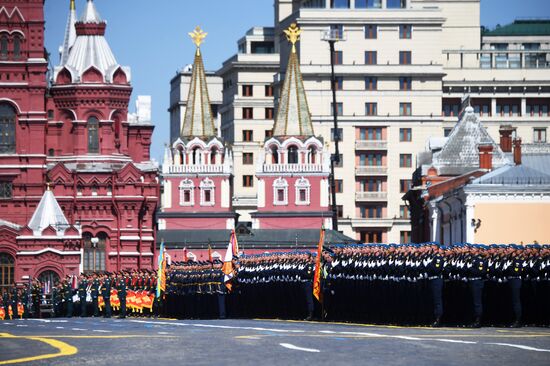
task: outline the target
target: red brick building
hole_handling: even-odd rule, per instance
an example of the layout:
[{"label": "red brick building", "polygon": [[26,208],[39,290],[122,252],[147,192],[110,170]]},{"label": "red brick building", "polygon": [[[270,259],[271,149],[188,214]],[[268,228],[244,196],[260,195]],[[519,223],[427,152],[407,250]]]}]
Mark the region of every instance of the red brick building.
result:
[{"label": "red brick building", "polygon": [[[132,90],[130,68],[119,65],[104,36],[107,25],[96,10],[94,1],[88,0],[84,13],[77,22],[73,0],[58,66],[48,75],[48,56],[44,48],[44,0],[3,0],[0,9],[0,286],[6,286],[27,276],[53,278],[82,271],[117,270],[128,268],[152,268],[155,249],[154,221],[153,217],[159,198],[158,167],[151,161],[149,151],[153,130],[147,98],[139,98],[138,116],[127,113]],[[40,211],[40,215],[54,215],[49,226],[41,229],[32,228],[32,215]],[[59,205],[63,218],[55,215],[56,210],[40,210],[39,202],[46,199]],[[51,184],[51,192],[47,193],[47,182]]]}]

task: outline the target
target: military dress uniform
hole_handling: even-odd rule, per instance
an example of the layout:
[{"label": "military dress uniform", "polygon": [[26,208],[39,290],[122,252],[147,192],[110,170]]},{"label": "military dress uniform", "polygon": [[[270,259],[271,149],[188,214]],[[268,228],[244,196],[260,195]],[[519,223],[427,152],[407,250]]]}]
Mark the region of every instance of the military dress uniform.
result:
[{"label": "military dress uniform", "polygon": [[111,279],[107,276],[103,281],[101,289],[101,294],[103,298],[104,302],[104,316],[105,318],[109,318],[112,316],[111,311],[110,297],[111,291]]},{"label": "military dress uniform", "polygon": [[78,295],[80,302],[80,315],[81,317],[85,317],[88,315],[86,314],[87,306],[86,298],[87,292],[86,294],[87,286],[87,282],[83,280],[81,280],[78,287]]},{"label": "military dress uniform", "polygon": [[99,299],[100,284],[99,280],[95,277],[92,282],[91,289],[92,307],[93,311],[93,315],[94,317],[98,317],[99,316],[98,297]]},{"label": "military dress uniform", "polygon": [[125,318],[126,316],[126,299],[127,291],[126,282],[126,278],[121,276],[118,281],[118,285],[117,288],[118,292],[118,296],[120,303],[120,313],[119,317],[121,318]]}]

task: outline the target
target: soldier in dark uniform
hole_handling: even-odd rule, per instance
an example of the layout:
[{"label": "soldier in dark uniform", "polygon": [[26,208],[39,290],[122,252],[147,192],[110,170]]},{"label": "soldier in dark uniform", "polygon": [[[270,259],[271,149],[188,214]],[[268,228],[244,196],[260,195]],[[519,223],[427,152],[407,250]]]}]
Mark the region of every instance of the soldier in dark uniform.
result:
[{"label": "soldier in dark uniform", "polygon": [[99,316],[98,297],[99,299],[100,283],[98,277],[96,273],[94,273],[92,282],[91,287],[92,308],[93,312],[93,317],[97,317]]},{"label": "soldier in dark uniform", "polygon": [[309,321],[313,319],[314,308],[313,291],[313,284],[315,268],[314,260],[312,255],[308,254],[308,260],[304,270],[305,270],[305,279],[303,283],[303,286],[306,303],[307,309],[307,316],[305,320]]},{"label": "soldier in dark uniform", "polygon": [[87,282],[85,277],[82,273],[79,279],[78,291],[78,295],[80,302],[80,317],[85,317],[87,316],[86,307],[87,309],[86,296]]},{"label": "soldier in dark uniform", "polygon": [[35,279],[32,283],[32,287],[31,291],[32,295],[32,302],[34,314],[35,317],[38,318],[40,317],[40,304],[42,292],[42,287],[39,281]]},{"label": "soldier in dark uniform", "polygon": [[53,312],[53,316],[56,317],[60,316],[61,312],[60,313],[61,298],[60,283],[56,282],[52,290],[52,298]]},{"label": "soldier in dark uniform", "polygon": [[428,277],[430,288],[432,293],[434,322],[432,324],[433,327],[439,327],[443,313],[443,288],[444,282],[443,278],[444,258],[444,251],[440,248],[435,248],[425,259],[424,263]]},{"label": "soldier in dark uniform", "polygon": [[472,296],[474,315],[474,321],[469,327],[476,328],[481,327],[481,321],[483,313],[483,292],[485,284],[487,269],[487,262],[483,255],[486,254],[482,251],[480,246],[471,246],[470,253],[466,258],[466,264],[468,279]]},{"label": "soldier in dark uniform", "polygon": [[64,295],[64,299],[66,306],[66,317],[71,318],[73,314],[73,290],[70,282],[67,278],[64,283],[63,289]]},{"label": "soldier in dark uniform", "polygon": [[518,328],[521,327],[522,315],[521,290],[522,286],[522,276],[524,268],[524,260],[522,257],[522,252],[521,248],[512,246],[509,250],[510,250],[509,264],[507,272],[507,276],[508,282],[511,292],[512,309],[514,314],[514,321],[510,327]]},{"label": "soldier in dark uniform", "polygon": [[16,319],[19,317],[18,310],[18,304],[19,298],[18,293],[18,289],[14,286],[12,289],[11,303],[13,314],[13,318]]},{"label": "soldier in dark uniform", "polygon": [[104,317],[106,318],[110,318],[111,316],[111,306],[110,302],[111,286],[111,280],[108,274],[106,274],[103,278],[103,282],[101,288],[101,294],[103,298],[104,302]]},{"label": "soldier in dark uniform", "polygon": [[121,275],[118,277],[117,288],[118,292],[118,296],[120,303],[120,313],[119,318],[124,319],[126,316],[126,297],[127,293],[126,280],[126,276]]}]

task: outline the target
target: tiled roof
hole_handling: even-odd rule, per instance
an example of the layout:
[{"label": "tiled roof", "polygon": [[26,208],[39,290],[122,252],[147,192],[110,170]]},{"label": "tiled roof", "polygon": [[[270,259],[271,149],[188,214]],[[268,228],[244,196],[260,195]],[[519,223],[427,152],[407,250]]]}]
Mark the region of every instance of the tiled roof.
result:
[{"label": "tiled roof", "polygon": [[493,171],[473,181],[472,184],[482,184],[511,185],[528,185],[532,186],[541,185],[550,185],[550,154],[534,154],[530,155],[522,155],[522,164],[518,165],[509,165]]},{"label": "tiled roof", "polygon": [[70,226],[52,191],[48,188],[44,193],[44,194],[27,226],[33,230],[35,236],[41,236],[42,231],[46,228],[50,226],[54,227],[59,235],[63,235],[66,229]]},{"label": "tiled roof", "polygon": [[433,165],[438,171],[439,175],[461,175],[479,168],[479,155],[478,146],[489,144],[493,146],[493,167],[496,168],[506,165],[509,161],[504,154],[498,144],[492,139],[487,131],[482,125],[478,117],[474,112],[473,107],[467,107],[461,119],[453,129],[441,151],[434,153],[433,158]]},{"label": "tiled roof", "polygon": [[510,24],[504,26],[498,27],[493,30],[487,31],[482,36],[550,36],[550,20],[540,19],[535,19],[533,20],[517,20]]}]

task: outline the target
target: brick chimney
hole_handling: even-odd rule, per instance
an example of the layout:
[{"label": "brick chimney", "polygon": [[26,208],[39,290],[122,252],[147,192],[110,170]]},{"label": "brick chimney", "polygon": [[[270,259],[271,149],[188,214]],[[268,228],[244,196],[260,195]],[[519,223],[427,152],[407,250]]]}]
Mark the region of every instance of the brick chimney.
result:
[{"label": "brick chimney", "polygon": [[510,125],[504,125],[499,129],[500,135],[500,146],[502,151],[506,153],[512,152],[512,138],[511,136],[514,130],[514,128]]},{"label": "brick chimney", "polygon": [[514,163],[517,165],[521,165],[522,163],[522,155],[521,146],[522,142],[521,138],[517,138],[516,140],[515,138],[513,142],[514,146],[514,150],[513,154],[514,158]]},{"label": "brick chimney", "polygon": [[491,170],[492,170],[492,165],[493,145],[491,144],[481,144],[483,145],[478,145],[479,155],[479,165],[480,169]]}]

